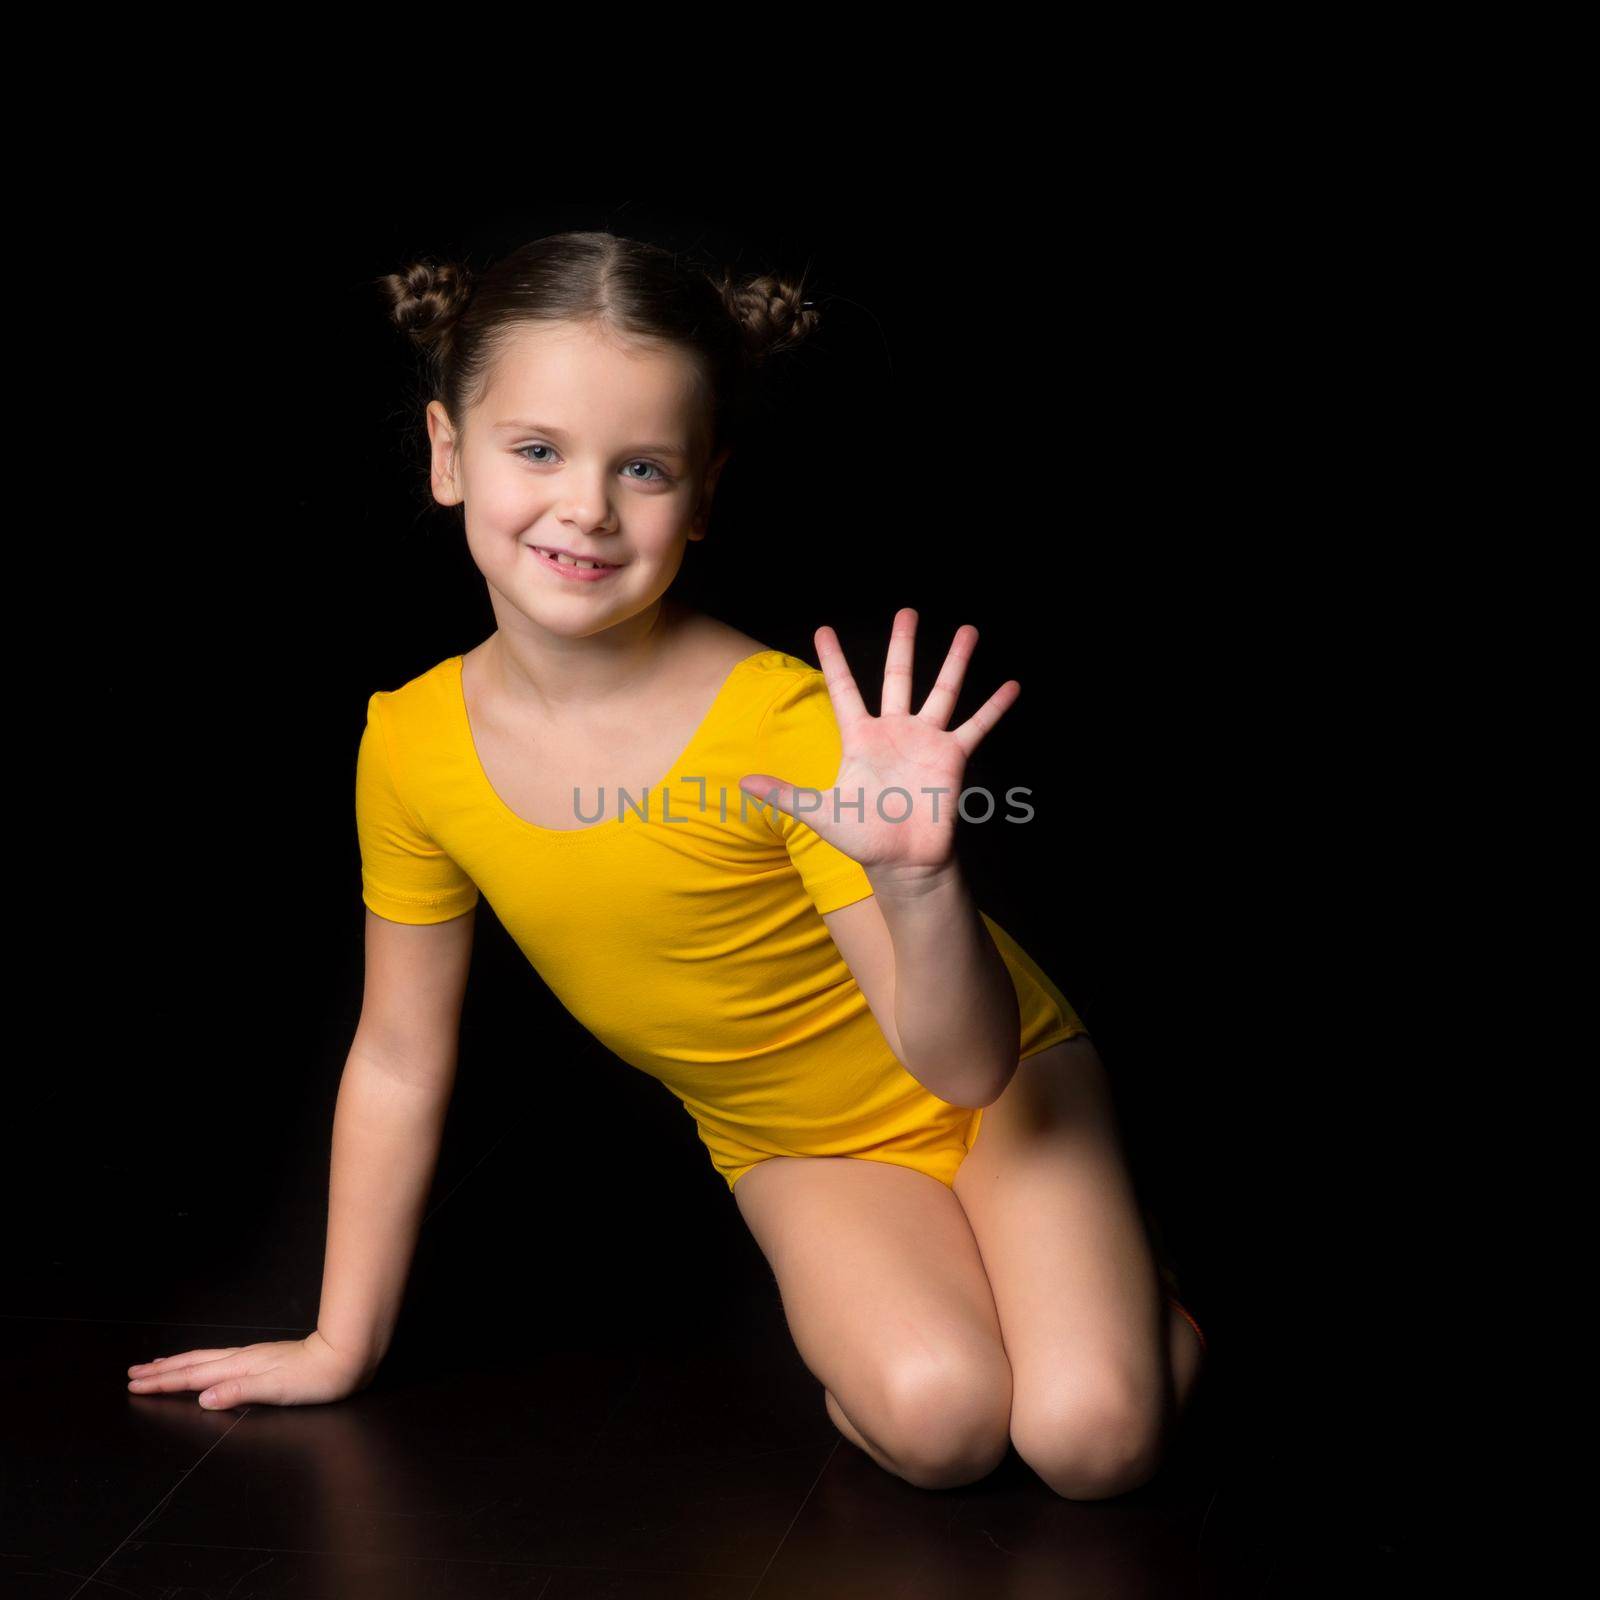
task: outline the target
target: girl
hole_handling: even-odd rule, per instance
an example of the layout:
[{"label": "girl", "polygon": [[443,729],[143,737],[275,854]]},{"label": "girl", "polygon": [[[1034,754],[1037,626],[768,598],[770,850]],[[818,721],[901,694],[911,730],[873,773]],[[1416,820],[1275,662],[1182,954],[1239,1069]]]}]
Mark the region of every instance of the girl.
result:
[{"label": "girl", "polygon": [[818,314],[790,282],[714,278],[668,251],[603,232],[536,239],[475,279],[464,269],[422,263],[383,281],[396,319],[428,356],[432,494],[462,509],[469,551],[489,586],[497,631],[393,690],[372,693],[355,768],[365,916],[365,995],[335,1114],[327,1253],[318,1328],[304,1340],[192,1351],[129,1368],[135,1392],[201,1390],[202,1406],[333,1401],[368,1384],[388,1347],[439,1147],[480,890],[556,995],[603,1043],[679,1096],[775,1275],[790,1330],[837,1429],[887,1470],[921,1487],[967,1484],[991,1472],[1010,1444],[1060,1496],[1105,1498],[1148,1480],[1201,1368],[1204,1337],[1163,1283],[1121,1153],[1105,1071],[1080,1021],[1053,983],[969,897],[953,848],[966,759],[1021,692],[1014,679],[951,727],[977,630],[958,629],[929,698],[910,705],[916,611],[895,615],[877,714],[868,709],[831,627],[814,634],[821,670],[684,605],[668,593],[691,540],[698,540],[766,358],[806,337]]}]

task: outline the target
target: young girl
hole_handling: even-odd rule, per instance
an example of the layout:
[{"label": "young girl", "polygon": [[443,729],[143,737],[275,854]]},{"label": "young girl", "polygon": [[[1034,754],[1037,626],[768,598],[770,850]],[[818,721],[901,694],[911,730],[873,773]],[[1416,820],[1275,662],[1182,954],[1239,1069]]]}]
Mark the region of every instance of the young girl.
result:
[{"label": "young girl", "polygon": [[1199,1373],[1204,1336],[1163,1282],[1121,1153],[1105,1072],[1081,1022],[1053,983],[971,899],[953,852],[965,762],[1021,691],[1013,679],[951,726],[978,632],[959,628],[925,703],[911,706],[915,611],[895,615],[877,712],[867,705],[830,627],[815,632],[820,670],[670,596],[688,541],[704,539],[710,503],[767,358],[810,333],[818,313],[787,281],[714,279],[671,252],[601,232],[539,238],[482,275],[423,263],[385,281],[396,320],[428,354],[432,494],[462,508],[468,548],[488,584],[498,627],[483,643],[370,700],[355,770],[367,948],[363,1006],[336,1109],[327,1256],[318,1328],[304,1340],[192,1351],[129,1368],[135,1392],[200,1390],[203,1406],[333,1401],[368,1384],[390,1343],[456,1071],[456,1035],[480,891],[556,995],[606,1046],[679,1096],[775,1275],[791,1332],[837,1429],[887,1470],[926,1488],[972,1483],[995,1468],[1010,1444],[1060,1496],[1105,1498],[1147,1481]]}]

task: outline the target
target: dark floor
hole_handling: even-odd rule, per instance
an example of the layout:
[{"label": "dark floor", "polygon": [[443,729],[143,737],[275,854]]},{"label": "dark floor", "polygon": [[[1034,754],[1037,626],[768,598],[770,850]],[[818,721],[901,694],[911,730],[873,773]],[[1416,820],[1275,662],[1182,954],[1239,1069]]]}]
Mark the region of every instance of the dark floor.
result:
[{"label": "dark floor", "polygon": [[305,1330],[22,1316],[0,1318],[9,1375],[1,1593],[18,1597],[339,1597],[687,1597],[1086,1597],[1390,1593],[1391,1564],[1347,1504],[1325,1516],[1325,1489],[1300,1465],[1261,1459],[1230,1427],[1226,1363],[1213,1366],[1161,1475],[1144,1489],[1109,1502],[1071,1503],[1054,1496],[1014,1453],[984,1482],[955,1490],[925,1492],[889,1475],[837,1435],[789,1339],[776,1294],[754,1289],[724,1303],[715,1329],[687,1322],[679,1338],[651,1326],[636,1348],[543,1348],[520,1358],[505,1339],[474,1353],[428,1332],[396,1348],[373,1387],[340,1405],[203,1413],[191,1395],[129,1396],[123,1384],[127,1364],[201,1345],[287,1337]]},{"label": "dark floor", "polygon": [[[1243,1223],[1214,1230],[1230,1249],[1182,1277],[1185,1298],[1212,1338],[1212,1361],[1160,1475],[1140,1491],[1100,1503],[1061,1500],[1013,1453],[982,1483],[928,1492],[890,1475],[838,1435],[791,1340],[772,1272],[682,1113],[662,1121],[644,1080],[608,1087],[608,1178],[587,1183],[582,1142],[514,1137],[570,1115],[554,1089],[522,1111],[482,1076],[462,1084],[393,1345],[371,1387],[337,1405],[202,1412],[194,1394],[130,1395],[126,1367],[187,1349],[303,1336],[315,1325],[321,1288],[329,1108],[306,1093],[242,1137],[206,1126],[205,1095],[165,1089],[173,1109],[154,1116],[100,1090],[89,1138],[55,1149],[18,1140],[0,1174],[13,1224],[0,1296],[0,1596],[346,1600],[496,1596],[646,1600],[1059,1597],[1371,1597],[1422,1592],[1400,1578],[1416,1554],[1395,1544],[1414,1511],[1381,1485],[1415,1478],[1396,1386],[1371,1383],[1393,1364],[1390,1297],[1372,1286],[1361,1303],[1333,1257],[1285,1273]],[[14,1118],[13,1128],[75,1128],[65,1102]]]}]

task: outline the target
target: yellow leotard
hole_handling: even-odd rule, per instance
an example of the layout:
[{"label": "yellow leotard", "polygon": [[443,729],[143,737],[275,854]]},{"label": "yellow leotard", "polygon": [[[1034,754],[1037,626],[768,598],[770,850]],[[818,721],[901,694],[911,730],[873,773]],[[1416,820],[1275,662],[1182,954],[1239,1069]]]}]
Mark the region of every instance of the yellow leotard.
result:
[{"label": "yellow leotard", "polygon": [[[906,1165],[949,1183],[977,1135],[983,1110],[956,1107],[932,1094],[897,1061],[821,916],[873,893],[865,870],[800,821],[741,792],[739,777],[761,771],[828,793],[838,772],[841,739],[822,672],[794,656],[768,648],[735,664],[669,776],[650,789],[580,795],[581,812],[603,820],[559,831],[530,823],[510,810],[490,784],[474,747],[457,654],[393,690],[372,693],[357,756],[356,805],[364,904],[386,920],[433,924],[471,911],[482,894],[554,994],[594,1036],[625,1061],[660,1080],[684,1105],[730,1189],[754,1164],[775,1155],[851,1156]],[[1023,1057],[1085,1030],[1054,984],[996,922],[980,912],[1007,964],[1019,995]]]}]

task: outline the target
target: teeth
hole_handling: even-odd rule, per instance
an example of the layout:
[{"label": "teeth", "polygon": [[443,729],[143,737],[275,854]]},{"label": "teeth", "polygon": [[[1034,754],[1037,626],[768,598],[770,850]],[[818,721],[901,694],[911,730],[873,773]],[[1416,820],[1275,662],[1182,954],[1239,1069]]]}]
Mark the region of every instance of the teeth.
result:
[{"label": "teeth", "polygon": [[609,564],[585,560],[578,560],[566,555],[540,548],[540,552],[564,565],[575,566],[586,569],[598,569]]}]

